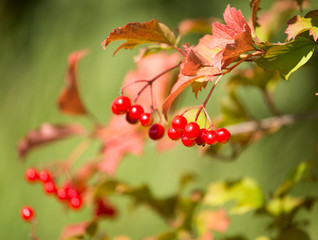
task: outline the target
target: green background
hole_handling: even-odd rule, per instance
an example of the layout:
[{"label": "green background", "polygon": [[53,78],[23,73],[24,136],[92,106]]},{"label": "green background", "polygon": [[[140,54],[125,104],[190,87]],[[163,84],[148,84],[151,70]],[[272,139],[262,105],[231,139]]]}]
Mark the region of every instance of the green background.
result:
[{"label": "green background", "polygon": [[[89,55],[82,60],[80,70],[80,88],[86,105],[104,123],[110,118],[110,104],[119,93],[121,82],[127,71],[133,68],[133,57],[138,51],[121,51],[113,58],[112,53],[118,44],[111,44],[107,50],[103,50],[100,44],[113,29],[129,22],[144,22],[154,18],[175,29],[180,21],[187,18],[216,16],[221,18],[228,1],[235,7],[241,9],[245,16],[249,16],[249,4],[247,0],[231,1],[175,0],[139,1],[123,0],[112,1],[108,0],[57,0],[37,1],[8,0],[0,2],[0,149],[0,238],[8,240],[13,239],[27,239],[30,226],[22,221],[19,214],[20,208],[24,205],[35,206],[38,222],[38,235],[40,239],[50,240],[57,239],[65,224],[78,222],[88,219],[91,210],[86,208],[79,212],[66,211],[55,199],[46,196],[39,185],[28,185],[24,179],[25,169],[29,166],[41,166],[51,161],[63,161],[78,143],[78,139],[63,141],[30,154],[24,163],[19,160],[16,153],[17,141],[30,130],[36,128],[43,122],[61,123],[78,122],[88,126],[88,120],[61,115],[57,109],[56,100],[63,85],[68,53],[85,48],[91,49]],[[284,128],[272,135],[267,136],[251,146],[233,163],[226,163],[207,157],[200,156],[196,148],[188,149],[180,145],[173,150],[158,155],[150,141],[146,145],[143,157],[126,156],[118,170],[117,176],[134,185],[148,183],[158,197],[174,193],[177,188],[178,179],[182,173],[192,170],[199,176],[195,185],[205,187],[212,181],[223,179],[234,179],[247,175],[257,180],[264,191],[269,194],[278,186],[291,169],[304,160],[317,160],[318,122],[312,120]],[[298,113],[318,109],[318,101],[314,93],[318,92],[317,69],[318,56],[316,52],[309,63],[291,77],[289,81],[281,81],[275,93],[278,108],[284,113]],[[168,229],[167,225],[150,210],[145,207],[130,210],[130,200],[126,198],[113,198],[114,204],[120,205],[120,216],[115,222],[106,221],[103,225],[106,232],[112,236],[125,234],[134,239],[155,235]],[[251,213],[241,216],[231,216],[232,220],[228,234],[245,233],[249,240],[266,233],[265,225],[267,218],[254,218]],[[241,88],[240,93],[241,99],[246,103],[251,113],[258,117],[270,116],[259,91],[252,88]],[[318,204],[311,213],[302,212],[301,217],[311,219],[311,225],[307,228],[313,239],[318,239]],[[295,195],[304,193],[318,196],[318,184],[304,184],[301,189],[296,189]],[[222,95],[222,83],[212,98],[209,108],[213,116],[218,110],[218,100]],[[205,94],[200,94],[200,100],[195,100],[188,90],[184,105],[193,106],[199,104]],[[93,157],[97,144],[83,157]],[[263,9],[268,8],[271,1],[264,1]],[[286,35],[282,35],[279,40],[284,41]],[[313,8],[318,6],[315,2]]]}]

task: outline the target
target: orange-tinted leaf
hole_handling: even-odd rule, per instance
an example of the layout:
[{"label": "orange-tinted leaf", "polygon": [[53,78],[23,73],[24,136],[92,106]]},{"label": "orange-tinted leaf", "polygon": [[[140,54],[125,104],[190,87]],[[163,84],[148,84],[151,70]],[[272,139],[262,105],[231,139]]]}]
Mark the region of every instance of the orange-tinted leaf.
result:
[{"label": "orange-tinted leaf", "polygon": [[205,89],[207,85],[208,82],[207,81],[203,81],[203,82],[199,79],[191,83],[191,85],[193,93],[195,93],[195,97],[197,98],[198,92],[202,90],[203,87]]},{"label": "orange-tinted leaf", "polygon": [[301,17],[300,15],[295,16],[292,18],[287,22],[289,26],[288,27],[285,32],[288,36],[288,40],[293,39],[301,33],[309,30],[309,33],[314,39],[316,42],[318,39],[318,10],[314,10],[307,13],[305,17]]},{"label": "orange-tinted leaf", "polygon": [[150,43],[164,43],[170,45],[175,45],[175,41],[176,41],[174,33],[164,24],[153,19],[149,22],[140,23],[136,22],[126,24],[125,26],[114,29],[104,41],[103,41],[102,45],[105,49],[109,43],[119,40],[127,40],[118,47],[114,54],[121,49],[132,49],[137,46],[141,44]]},{"label": "orange-tinted leaf", "polygon": [[219,72],[218,69],[213,68],[209,67],[205,67],[198,71],[196,75],[191,77],[183,75],[181,72],[179,73],[178,80],[173,87],[171,91],[169,96],[166,98],[162,106],[163,112],[164,115],[166,119],[170,108],[173,102],[179,94],[185,90],[185,88],[197,80],[200,79],[201,82],[207,82],[212,80],[216,77],[211,76],[214,74]]},{"label": "orange-tinted leaf", "polygon": [[91,224],[88,222],[82,222],[80,223],[75,224],[71,225],[67,225],[66,228],[65,226],[60,236],[59,240],[68,240],[73,239],[77,237],[82,237],[85,235],[87,227]]},{"label": "orange-tinted leaf", "polygon": [[252,11],[251,20],[252,24],[254,28],[258,27],[259,25],[258,21],[257,12],[261,9],[259,8],[260,0],[248,0],[250,1],[251,13]]},{"label": "orange-tinted leaf", "polygon": [[181,21],[178,28],[179,32],[179,35],[182,36],[189,34],[198,33],[211,33],[212,29],[212,23],[216,21],[218,19],[212,18],[198,18],[196,19],[188,19]]},{"label": "orange-tinted leaf", "polygon": [[79,60],[86,55],[87,51],[88,50],[82,50],[73,53],[69,55],[68,60],[68,67],[65,79],[66,86],[65,87],[62,91],[58,99],[58,105],[60,110],[64,113],[70,114],[81,115],[86,114],[86,110],[81,100],[79,92],[77,83],[78,81],[77,72],[77,68]]},{"label": "orange-tinted leaf", "polygon": [[110,175],[114,175],[120,162],[124,155],[128,154],[141,155],[143,151],[144,141],[145,135],[145,131],[140,130],[138,125],[132,125],[127,122],[124,116],[113,116],[110,122],[107,127],[98,131],[97,135],[102,141],[103,147],[102,151],[103,155],[103,159],[98,168]]},{"label": "orange-tinted leaf", "polygon": [[24,157],[31,151],[37,147],[57,140],[63,139],[67,137],[77,135],[81,135],[84,133],[84,129],[79,125],[75,124],[67,125],[55,125],[47,123],[45,123],[38,129],[31,131],[22,139],[20,141],[18,145],[18,149],[17,150],[20,157]]}]

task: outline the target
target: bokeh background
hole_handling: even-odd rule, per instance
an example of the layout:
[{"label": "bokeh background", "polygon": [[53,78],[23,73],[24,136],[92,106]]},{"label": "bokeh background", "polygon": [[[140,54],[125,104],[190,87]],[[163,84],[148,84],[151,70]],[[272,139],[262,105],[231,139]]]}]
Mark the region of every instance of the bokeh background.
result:
[{"label": "bokeh background", "polygon": [[[57,97],[64,83],[67,56],[70,52],[86,48],[90,49],[90,54],[81,61],[80,70],[80,87],[85,103],[103,123],[110,118],[110,104],[118,94],[122,79],[128,70],[133,68],[133,57],[138,51],[121,51],[115,57],[111,56],[117,45],[112,43],[107,50],[103,50],[100,44],[113,29],[129,22],[144,22],[154,18],[175,29],[180,21],[186,18],[217,16],[221,18],[224,10],[228,3],[242,10],[244,16],[249,16],[249,0],[227,1],[183,0],[118,0],[114,1],[108,0],[1,0],[0,5],[0,239],[13,240],[27,239],[30,226],[22,221],[19,214],[20,208],[24,205],[34,206],[38,220],[38,235],[40,239],[51,240],[57,239],[65,224],[83,221],[88,218],[91,210],[86,208],[79,212],[65,211],[56,200],[45,195],[40,185],[28,185],[24,179],[24,171],[29,166],[39,166],[51,161],[63,161],[77,144],[78,139],[64,141],[34,152],[23,162],[18,159],[16,149],[18,140],[30,130],[45,122],[59,123],[77,121],[88,126],[88,121],[84,119],[64,116],[59,113],[56,103]],[[206,187],[212,181],[223,179],[233,179],[248,175],[257,180],[264,191],[269,194],[278,186],[291,169],[304,160],[317,160],[318,122],[313,120],[287,127],[272,135],[268,136],[251,146],[233,163],[226,163],[204,156],[200,156],[195,148],[187,149],[180,145],[173,150],[158,155],[149,140],[142,157],[126,156],[119,168],[117,176],[130,183],[136,185],[143,183],[149,184],[157,196],[166,196],[173,193],[177,188],[178,179],[182,173],[191,170],[198,175],[196,186]],[[298,113],[318,109],[318,101],[313,92],[318,92],[317,69],[318,58],[316,53],[310,62],[291,77],[290,81],[281,81],[275,93],[275,99],[280,110],[285,113]],[[140,207],[134,210],[130,209],[130,200],[123,197],[113,199],[114,203],[120,205],[120,215],[114,222],[106,221],[103,225],[106,232],[113,236],[125,234],[134,239],[155,235],[168,229],[164,222],[146,207]],[[249,239],[253,239],[257,236],[266,233],[265,225],[268,219],[264,218],[254,218],[251,213],[241,216],[232,216],[229,233],[234,234],[244,232]],[[240,89],[242,99],[248,106],[250,111],[257,117],[265,117],[270,115],[257,88]],[[307,228],[313,239],[318,239],[318,208],[317,204],[311,213],[302,212],[301,217],[310,219],[312,224]],[[318,184],[304,184],[301,189],[296,189],[295,195],[308,194],[318,196]],[[196,105],[200,103],[188,91],[184,104]],[[222,94],[222,84],[213,96],[215,103]],[[209,104],[209,110],[215,115],[219,109],[217,104]],[[93,156],[98,144],[85,154],[84,158]],[[272,1],[262,1],[262,9],[268,9]],[[318,3],[314,0],[313,8],[318,8]],[[286,36],[282,34],[279,38],[283,42]]]}]

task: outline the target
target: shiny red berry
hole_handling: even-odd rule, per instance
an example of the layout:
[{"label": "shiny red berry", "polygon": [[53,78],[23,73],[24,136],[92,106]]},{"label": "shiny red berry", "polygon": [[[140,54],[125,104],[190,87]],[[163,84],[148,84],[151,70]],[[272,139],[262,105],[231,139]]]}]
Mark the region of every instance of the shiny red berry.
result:
[{"label": "shiny red berry", "polygon": [[191,140],[195,140],[199,135],[200,133],[200,129],[199,125],[195,122],[192,122],[188,123],[184,128],[184,132],[183,130],[184,136],[185,136],[189,139]]},{"label": "shiny red berry", "polygon": [[177,130],[178,131],[180,131],[184,129],[184,128],[187,124],[187,120],[184,116],[178,115],[176,115],[173,119],[171,124],[173,128]]},{"label": "shiny red berry", "polygon": [[82,200],[80,196],[78,196],[80,195],[76,196],[72,198],[69,199],[69,204],[71,208],[76,209],[80,208],[82,205]]},{"label": "shiny red berry", "polygon": [[175,141],[180,139],[182,135],[183,132],[182,131],[178,131],[171,126],[170,126],[168,130],[168,136],[170,139]]},{"label": "shiny red berry", "polygon": [[215,130],[216,138],[217,141],[221,143],[227,143],[230,139],[231,135],[229,131],[227,129],[223,128],[218,128],[220,129]]},{"label": "shiny red berry", "polygon": [[52,194],[56,192],[56,186],[54,182],[52,181],[47,181],[49,182],[45,182],[44,185],[44,189],[46,193],[51,194]]},{"label": "shiny red berry", "polygon": [[184,135],[182,135],[181,140],[184,146],[189,147],[191,147],[195,145],[196,144],[195,140],[192,140],[188,138]]},{"label": "shiny red berry", "polygon": [[59,200],[63,201],[68,199],[68,195],[66,190],[63,188],[59,188],[61,189],[58,189],[56,193]]},{"label": "shiny red berry", "polygon": [[136,124],[138,121],[139,120],[133,119],[129,116],[129,112],[127,112],[126,115],[126,121],[131,124]]},{"label": "shiny red berry", "polygon": [[133,121],[138,121],[142,113],[144,113],[144,110],[142,106],[137,104],[133,105],[129,108],[129,109],[127,113],[128,118],[132,120]]},{"label": "shiny red berry", "polygon": [[216,134],[214,130],[211,130],[207,131],[207,132],[204,138],[206,143],[210,145],[213,145],[217,143],[216,136]]},{"label": "shiny red berry", "polygon": [[39,177],[37,170],[33,168],[28,168],[25,173],[25,177],[27,181],[31,182],[35,182]]},{"label": "shiny red berry", "polygon": [[111,107],[114,114],[122,114],[126,113],[129,109],[131,105],[131,103],[130,99],[126,96],[118,96],[112,103],[112,107]]},{"label": "shiny red berry", "polygon": [[34,216],[34,212],[32,208],[28,206],[24,206],[21,210],[20,212],[22,219],[28,222],[33,220]]},{"label": "shiny red berry", "polygon": [[148,127],[148,126],[152,125],[153,121],[152,116],[150,113],[142,113],[140,116],[139,120],[142,126]]},{"label": "shiny red berry", "polygon": [[39,178],[42,182],[46,183],[45,182],[51,181],[51,175],[49,171],[43,170],[39,172]]},{"label": "shiny red berry", "polygon": [[205,128],[201,128],[203,129],[200,129],[200,133],[199,135],[195,140],[198,145],[204,145],[206,143],[205,139],[206,133],[207,135],[207,130]]},{"label": "shiny red berry", "polygon": [[154,124],[149,128],[149,132],[148,133],[150,138],[154,140],[157,140],[163,137],[164,133],[164,127],[160,124],[156,123]]}]

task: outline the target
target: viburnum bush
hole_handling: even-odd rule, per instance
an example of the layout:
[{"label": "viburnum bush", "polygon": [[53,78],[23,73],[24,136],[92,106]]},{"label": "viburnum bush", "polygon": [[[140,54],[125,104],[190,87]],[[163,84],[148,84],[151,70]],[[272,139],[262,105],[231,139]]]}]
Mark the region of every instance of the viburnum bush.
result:
[{"label": "viburnum bush", "polygon": [[[318,42],[318,10],[307,10],[308,2],[298,1],[278,1],[267,11],[259,11],[260,0],[250,0],[251,16],[247,20],[238,9],[228,5],[223,13],[224,21],[215,19],[190,19],[182,21],[175,31],[155,19],[142,23],[132,22],[113,30],[101,44],[105,50],[113,41],[124,40],[114,53],[142,45],[139,55],[135,57],[136,69],[127,73],[118,95],[107,108],[113,115],[107,124],[100,123],[91,111],[85,107],[79,93],[77,69],[80,60],[88,53],[86,49],[69,54],[65,86],[57,100],[61,113],[87,117],[94,127],[87,129],[79,124],[44,124],[37,129],[30,131],[18,144],[19,157],[23,158],[40,146],[78,135],[84,139],[65,161],[48,164],[41,168],[35,166],[25,169],[25,179],[31,184],[42,184],[44,192],[50,197],[54,197],[67,209],[80,211],[84,205],[92,208],[92,216],[88,220],[65,227],[59,239],[129,239],[129,237],[115,237],[106,235],[107,229],[99,228],[101,220],[114,220],[119,210],[109,197],[115,195],[126,195],[137,205],[147,205],[170,226],[170,231],[146,239],[190,239],[211,240],[216,238],[214,232],[220,232],[223,240],[242,240],[243,236],[228,236],[226,232],[230,222],[229,214],[243,214],[251,211],[269,219],[268,230],[261,233],[257,240],[309,240],[302,221],[295,217],[301,209],[311,209],[318,196],[293,197],[290,193],[294,186],[304,181],[317,181],[317,166],[310,162],[302,162],[271,195],[263,193],[254,179],[246,177],[233,181],[212,182],[207,189],[194,189],[190,194],[183,191],[185,186],[194,180],[194,174],[186,174],[181,177],[179,189],[175,194],[165,197],[156,197],[147,185],[133,186],[116,178],[116,170],[125,154],[141,155],[146,141],[153,141],[160,152],[169,149],[178,144],[195,148],[201,153],[227,160],[236,158],[247,146],[268,134],[274,133],[282,127],[302,120],[318,118],[318,111],[294,115],[282,114],[275,104],[271,94],[281,79],[288,80],[291,75],[310,60]],[[257,119],[250,114],[246,106],[238,96],[238,86],[251,86],[260,90],[272,116],[264,119]],[[221,106],[219,115],[208,113],[207,104],[217,104],[211,98],[216,87],[222,80],[227,87],[223,94],[227,96],[229,104]],[[207,96],[200,105],[187,107],[176,101],[183,92],[191,87],[195,98],[199,93]],[[101,147],[96,156],[74,168],[75,161],[82,155],[94,139],[100,140]],[[40,239],[35,232],[36,216],[36,206],[25,206],[20,209],[22,219],[33,224],[30,236],[34,239]],[[271,36],[280,34],[281,25],[286,19],[288,26],[285,30],[287,37],[284,42],[269,42]],[[182,42],[185,36],[199,33],[204,35],[195,46]],[[303,8],[307,11],[291,18],[291,13]],[[221,206],[233,201],[233,205],[229,212]]]}]

